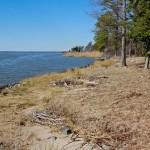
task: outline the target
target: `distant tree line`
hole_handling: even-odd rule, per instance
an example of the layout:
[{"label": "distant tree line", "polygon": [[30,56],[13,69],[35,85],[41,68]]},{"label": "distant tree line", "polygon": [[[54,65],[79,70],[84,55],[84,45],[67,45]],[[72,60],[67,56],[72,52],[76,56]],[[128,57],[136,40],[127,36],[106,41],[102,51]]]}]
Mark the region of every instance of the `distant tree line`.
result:
[{"label": "distant tree line", "polygon": [[92,42],[90,42],[85,46],[76,46],[72,48],[70,48],[72,49],[68,51],[75,52],[89,52],[97,50],[95,49],[95,45],[92,44]]},{"label": "distant tree line", "polygon": [[126,56],[147,56],[147,60],[145,64],[145,68],[149,68],[150,52],[150,1],[146,0],[90,0],[96,7],[98,11],[97,11],[92,14],[97,20],[95,27],[96,25],[96,27],[94,31],[95,33],[95,38],[94,36],[95,41],[94,48],[102,52],[103,52],[106,57],[116,56],[120,56],[121,54],[121,64],[122,66],[126,66]]}]

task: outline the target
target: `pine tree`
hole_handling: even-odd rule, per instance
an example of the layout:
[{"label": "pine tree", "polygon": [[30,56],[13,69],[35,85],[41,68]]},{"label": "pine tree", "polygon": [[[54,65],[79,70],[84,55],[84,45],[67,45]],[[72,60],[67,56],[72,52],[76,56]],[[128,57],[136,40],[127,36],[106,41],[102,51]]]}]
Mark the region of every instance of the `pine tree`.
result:
[{"label": "pine tree", "polygon": [[145,69],[148,69],[149,67],[150,53],[149,55],[150,51],[150,1],[146,0],[130,0],[130,7],[132,11],[133,15],[133,26],[132,31],[131,33],[134,38],[138,41],[140,41],[144,43],[144,46],[146,50],[146,54],[147,58],[145,65]]},{"label": "pine tree", "polygon": [[[115,55],[117,55],[119,47],[120,46],[118,45],[122,45],[121,58],[121,66],[126,66],[126,25],[127,19],[126,12],[127,4],[127,0],[97,0],[96,3],[101,9],[101,11],[98,15],[98,22],[100,25],[98,26],[99,30],[96,30],[96,38],[95,36],[96,42],[102,41],[107,39],[106,38],[106,33],[108,36],[107,43],[111,43],[111,48],[115,50]],[[120,37],[122,37],[122,44],[121,44]],[[105,47],[101,44],[102,46],[101,48]],[[100,43],[96,44],[99,45],[100,45]],[[104,32],[105,30],[107,32]],[[105,41],[105,45],[106,43],[106,41]],[[103,29],[104,31],[102,31]],[[107,45],[108,47],[108,44]]]}]

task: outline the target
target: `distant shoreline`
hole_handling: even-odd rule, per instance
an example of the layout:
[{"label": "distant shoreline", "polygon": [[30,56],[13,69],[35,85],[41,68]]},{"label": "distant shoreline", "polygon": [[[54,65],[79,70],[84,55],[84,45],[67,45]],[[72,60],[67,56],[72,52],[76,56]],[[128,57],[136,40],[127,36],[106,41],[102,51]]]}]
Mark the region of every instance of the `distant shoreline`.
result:
[{"label": "distant shoreline", "polygon": [[62,52],[64,56],[73,57],[79,57],[92,58],[98,59],[101,55],[102,54],[98,51],[95,51],[91,52]]}]

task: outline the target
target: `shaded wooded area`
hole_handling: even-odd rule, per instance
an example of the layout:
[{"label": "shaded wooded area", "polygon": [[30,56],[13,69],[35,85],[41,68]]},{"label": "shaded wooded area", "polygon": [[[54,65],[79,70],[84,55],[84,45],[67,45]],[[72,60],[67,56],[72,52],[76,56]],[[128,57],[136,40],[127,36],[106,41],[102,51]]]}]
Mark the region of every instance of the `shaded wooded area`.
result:
[{"label": "shaded wooded area", "polygon": [[149,27],[150,21],[150,1],[142,0],[90,0],[91,4],[94,5],[97,11],[95,11],[91,14],[97,19],[96,27],[94,31],[95,33],[95,47],[96,49],[101,51],[102,52],[108,57],[121,55],[121,64],[122,66],[126,66],[126,56],[146,56],[147,58],[146,65],[145,63],[145,68],[149,68],[149,63],[148,65],[149,60],[150,42],[150,25]]}]

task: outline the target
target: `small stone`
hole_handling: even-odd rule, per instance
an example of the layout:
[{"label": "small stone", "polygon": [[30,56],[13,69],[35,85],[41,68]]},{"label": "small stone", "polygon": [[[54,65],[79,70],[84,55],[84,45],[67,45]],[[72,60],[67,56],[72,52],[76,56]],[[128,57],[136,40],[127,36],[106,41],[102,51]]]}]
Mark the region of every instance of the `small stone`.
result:
[{"label": "small stone", "polygon": [[62,134],[67,135],[71,134],[72,132],[70,128],[66,127],[62,127],[61,130]]},{"label": "small stone", "polygon": [[90,86],[95,86],[99,84],[95,82],[89,82],[91,81],[85,83],[87,84],[85,85]]},{"label": "small stone", "polygon": [[18,87],[22,86],[20,85],[22,84],[17,84]]},{"label": "small stone", "polygon": [[68,86],[66,82],[64,82],[64,86],[67,87]]}]

